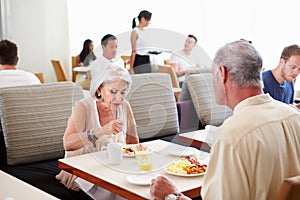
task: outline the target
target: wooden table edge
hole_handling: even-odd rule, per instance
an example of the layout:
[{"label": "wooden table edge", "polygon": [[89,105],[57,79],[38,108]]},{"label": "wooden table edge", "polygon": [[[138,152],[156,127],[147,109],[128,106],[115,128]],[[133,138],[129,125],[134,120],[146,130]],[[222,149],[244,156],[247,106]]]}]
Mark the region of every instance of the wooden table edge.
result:
[{"label": "wooden table edge", "polygon": [[144,200],[146,199],[140,196],[121,187],[114,185],[109,182],[102,180],[81,170],[75,168],[58,160],[58,167],[62,170],[64,170],[68,172],[84,179],[98,186],[108,190],[120,196],[124,197],[128,199]]},{"label": "wooden table edge", "polygon": [[196,140],[183,136],[179,134],[178,139],[178,141],[183,143],[186,144],[187,144],[200,149],[201,150],[208,152],[210,152],[211,148],[207,143],[202,141]]}]

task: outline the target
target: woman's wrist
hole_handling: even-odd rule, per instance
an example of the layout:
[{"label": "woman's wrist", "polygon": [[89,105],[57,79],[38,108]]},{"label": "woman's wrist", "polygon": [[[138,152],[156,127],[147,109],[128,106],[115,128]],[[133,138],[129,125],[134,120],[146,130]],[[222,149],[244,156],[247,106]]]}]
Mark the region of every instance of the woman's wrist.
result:
[{"label": "woman's wrist", "polygon": [[96,142],[98,139],[98,137],[97,136],[93,134],[93,129],[89,130],[88,129],[86,133],[86,137],[92,144],[93,142],[93,146],[96,147]]}]

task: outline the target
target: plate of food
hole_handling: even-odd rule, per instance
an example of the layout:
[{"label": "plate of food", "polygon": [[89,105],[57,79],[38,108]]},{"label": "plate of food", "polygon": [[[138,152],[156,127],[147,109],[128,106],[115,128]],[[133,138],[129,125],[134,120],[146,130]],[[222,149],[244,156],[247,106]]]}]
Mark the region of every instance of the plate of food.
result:
[{"label": "plate of food", "polygon": [[124,145],[122,149],[122,156],[127,157],[134,157],[135,155],[134,150],[134,146],[136,145]]},{"label": "plate of food", "polygon": [[138,151],[147,151],[147,153],[151,153],[152,152],[151,149],[141,144],[127,144],[129,145],[124,145],[122,151],[122,156],[127,157],[135,157],[135,152]]},{"label": "plate of food", "polygon": [[161,174],[143,174],[141,175],[128,175],[126,178],[129,183],[137,185],[144,185],[149,186],[151,184],[151,180],[154,178],[155,178]]},{"label": "plate of food", "polygon": [[207,165],[205,164],[201,164],[196,157],[194,157],[186,156],[186,157],[179,159],[181,160],[176,161],[170,165],[165,168],[165,172],[169,174],[178,176],[191,177],[203,175],[206,173]]},{"label": "plate of food", "polygon": [[198,150],[192,147],[179,147],[175,149],[169,149],[168,153],[169,151],[169,155],[170,154],[174,156],[191,156]]}]

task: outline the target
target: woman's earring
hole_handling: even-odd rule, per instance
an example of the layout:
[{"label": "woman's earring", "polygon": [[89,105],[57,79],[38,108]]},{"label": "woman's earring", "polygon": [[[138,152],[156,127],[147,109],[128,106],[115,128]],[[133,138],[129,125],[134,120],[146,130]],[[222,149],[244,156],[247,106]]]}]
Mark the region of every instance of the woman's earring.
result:
[{"label": "woman's earring", "polygon": [[102,95],[97,93],[96,98],[97,96],[97,99],[101,100],[102,99]]}]

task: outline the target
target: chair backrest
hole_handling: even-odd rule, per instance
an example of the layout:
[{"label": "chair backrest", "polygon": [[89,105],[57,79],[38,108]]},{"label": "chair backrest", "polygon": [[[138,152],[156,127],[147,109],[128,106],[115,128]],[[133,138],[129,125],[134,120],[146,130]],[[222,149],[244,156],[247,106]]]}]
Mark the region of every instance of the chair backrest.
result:
[{"label": "chair backrest", "polygon": [[35,85],[0,88],[0,116],[7,155],[7,164],[12,165],[39,161],[44,160],[60,158],[64,156],[63,139],[63,135],[67,126],[67,122],[70,115],[71,115],[73,103],[83,97],[83,92],[81,87],[72,82],[59,82]]},{"label": "chair backrest", "polygon": [[274,200],[299,200],[300,198],[300,175],[298,175],[293,177],[287,178],[285,179],[282,184],[276,196],[276,199]]},{"label": "chair backrest", "polygon": [[165,73],[169,74],[170,77],[172,82],[172,87],[175,88],[179,88],[180,86],[179,87],[179,82],[176,74],[174,70],[171,66],[163,65],[159,65],[158,67],[158,71],[161,73]]},{"label": "chair backrest", "polygon": [[[189,69],[186,71],[185,80],[190,76],[190,75],[197,74],[207,73],[211,73],[211,68],[203,67],[199,67],[201,68],[193,68]],[[179,97],[179,100],[182,101],[191,100],[191,97],[189,91],[185,82],[186,81],[184,81],[182,85],[182,89],[181,93]]]},{"label": "chair backrest", "polygon": [[72,57],[72,82],[75,82],[75,79],[77,74],[73,69],[74,68],[78,66],[76,66],[77,64],[77,56],[72,56],[71,59]]},{"label": "chair backrest", "polygon": [[45,79],[43,73],[41,72],[39,73],[34,73],[36,77],[37,75],[37,79],[38,77],[39,79],[42,84],[45,83]]},{"label": "chair backrest", "polygon": [[60,60],[51,60],[51,62],[54,68],[56,76],[58,82],[67,81],[68,81],[67,75]]},{"label": "chair backrest", "polygon": [[213,125],[218,126],[222,124],[225,119],[232,115],[232,110],[226,106],[217,105],[212,85],[212,73],[204,73],[202,74],[195,74],[188,76],[185,81],[189,91],[194,106],[199,119],[203,126],[208,125]]},{"label": "chair backrest", "polygon": [[165,59],[164,61],[164,65],[170,65],[170,60],[169,59]]},{"label": "chair backrest", "polygon": [[140,74],[132,75],[133,82],[130,90],[126,98],[129,102],[132,108],[134,116],[136,121],[139,138],[144,139],[155,137],[159,137],[164,136],[177,134],[179,130],[178,118],[176,104],[170,79],[169,75],[161,73],[148,73],[144,74]]}]

